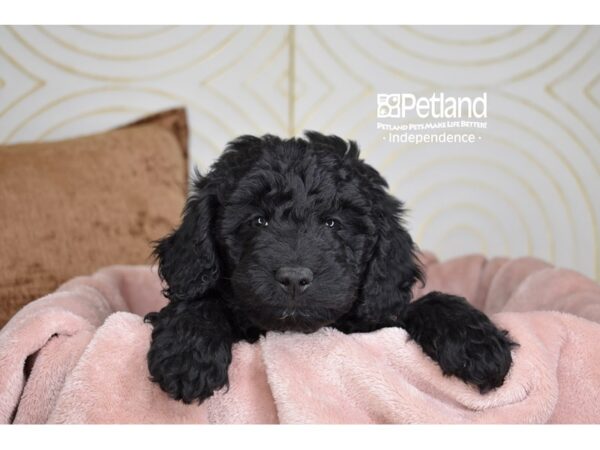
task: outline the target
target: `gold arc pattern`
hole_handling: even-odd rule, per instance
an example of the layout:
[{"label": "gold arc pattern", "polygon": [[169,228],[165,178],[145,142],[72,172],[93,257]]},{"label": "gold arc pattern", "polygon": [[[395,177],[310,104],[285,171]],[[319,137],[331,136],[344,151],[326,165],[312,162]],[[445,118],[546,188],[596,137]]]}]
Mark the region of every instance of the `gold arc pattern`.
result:
[{"label": "gold arc pattern", "polygon": [[485,66],[501,62],[507,62],[532,50],[536,47],[548,41],[558,30],[557,25],[550,28],[531,42],[508,53],[493,58],[479,59],[472,61],[458,61],[450,59],[438,58],[428,55],[421,54],[400,43],[402,41],[392,39],[377,29],[377,27],[369,27],[373,34],[396,50],[398,50],[415,58],[430,63],[439,64],[447,66],[472,67]]},{"label": "gold arc pattern", "polygon": [[[536,201],[544,216],[547,235],[550,235],[549,226],[551,221],[547,211],[544,207],[540,195],[523,177],[519,175],[510,167],[492,159],[487,159],[480,156],[469,155],[468,157],[464,156],[456,156],[437,158],[428,163],[415,168],[411,168],[409,175],[412,177],[421,170],[425,170],[440,163],[450,163],[460,161],[467,163],[472,161],[484,165],[486,164],[510,177],[515,178]],[[495,136],[488,133],[479,132],[486,141],[494,141],[500,144],[504,147],[513,150],[532,164],[554,188],[560,199],[564,209],[568,214],[569,219],[573,224],[573,212],[572,208],[559,184],[549,172],[534,158],[528,153],[526,149],[507,139]],[[397,178],[391,186],[392,191],[397,191],[399,185],[405,182],[408,177],[408,174],[402,177]],[[395,158],[386,160],[386,166],[394,164],[401,155],[397,155]],[[495,117],[500,121],[505,121],[511,124],[511,119],[500,116]],[[411,146],[402,152],[402,156],[406,156],[406,150],[415,150],[418,146]],[[576,241],[574,227],[571,227],[571,232],[574,243]]]},{"label": "gold arc pattern", "polygon": [[305,62],[307,67],[309,67],[319,80],[325,87],[325,92],[319,96],[311,107],[299,120],[297,125],[299,129],[304,129],[311,118],[316,112],[320,105],[326,102],[327,98],[331,97],[334,90],[334,87],[314,64],[301,49],[297,49],[296,54],[303,57],[302,62]]},{"label": "gold arc pattern", "polygon": [[287,69],[288,81],[287,89],[288,95],[288,135],[291,137],[295,136],[296,132],[295,118],[296,110],[296,89],[295,91],[296,82],[295,78],[296,74],[296,32],[294,24],[288,27],[288,71]]},{"label": "gold arc pattern", "polygon": [[[478,179],[466,178],[462,177],[437,183],[413,196],[410,200],[411,204],[417,205],[425,198],[442,187],[448,188],[454,186],[463,186],[468,187],[481,188],[500,197],[516,212],[516,216],[521,224],[522,228],[526,232],[529,252],[533,250],[531,243],[533,242],[532,235],[522,210],[517,205],[509,196],[497,187]],[[527,184],[522,178],[517,176],[504,166],[491,164],[489,160],[468,158],[440,158],[433,161],[429,164],[419,166],[415,169],[411,169],[410,176],[412,177],[425,172],[437,165],[443,165],[448,162],[476,162],[481,165],[489,165],[516,179],[523,188],[531,195],[531,190]],[[546,237],[551,238],[549,219],[549,218],[542,202],[538,195],[534,195],[537,205],[543,216],[546,230]],[[550,253],[554,259],[555,251],[555,246],[552,239],[547,239],[550,243]]]},{"label": "gold arc pattern", "polygon": [[74,25],[72,27],[81,31],[85,33],[99,37],[111,39],[120,40],[118,41],[127,40],[142,39],[150,37],[154,37],[172,30],[176,29],[178,27],[176,25],[172,25],[162,26],[157,30],[147,31],[139,33],[123,34],[118,34],[105,32],[90,28],[89,26]]},{"label": "gold arc pattern", "polygon": [[96,108],[89,111],[84,111],[80,112],[75,116],[67,118],[53,125],[34,138],[37,141],[47,140],[53,133],[71,124],[83,119],[100,115],[104,115],[114,113],[126,113],[138,115],[139,116],[153,112],[144,109],[124,106],[112,106],[114,107]]},{"label": "gold arc pattern", "polygon": [[[516,120],[504,116],[504,120],[511,121],[513,125],[527,131],[534,135],[546,145],[561,162],[575,181],[585,203],[592,223],[592,231],[595,266],[595,273],[596,277],[600,282],[600,229],[596,214],[600,214],[594,207],[588,192],[578,172],[561,152],[558,148],[542,135],[534,130],[524,126]],[[557,120],[556,120],[552,114],[525,99],[520,97],[515,97],[521,102],[526,104],[547,117],[553,120],[578,143],[586,155],[593,163],[593,159],[589,154],[589,152],[580,140],[570,130]],[[570,219],[575,221],[575,218]]]},{"label": "gold arc pattern", "polygon": [[[539,193],[520,176],[509,167],[496,161],[470,155],[469,157],[453,157],[437,158],[424,165],[411,169],[410,173],[395,180],[391,187],[391,191],[399,191],[398,186],[417,173],[438,164],[458,161],[471,162],[477,162],[488,165],[502,171],[507,175],[516,179],[536,201],[543,214],[547,237],[551,235],[549,228],[550,218],[547,210],[544,206]],[[570,222],[574,223],[574,216],[572,208],[559,184],[546,168],[524,148],[506,139],[480,132],[480,135],[485,136],[485,140],[495,141],[507,148],[514,150],[536,167],[539,172],[549,181],[557,193]],[[533,130],[508,117],[491,115],[492,118],[509,123],[513,126],[534,135],[557,155],[559,151]],[[393,158],[388,158],[385,163],[386,166],[394,164],[396,160],[406,155],[406,150],[416,150],[418,146],[410,146],[396,153]],[[586,191],[582,189],[581,193],[589,208],[592,207]],[[573,242],[576,242],[575,229],[573,225],[570,228]],[[554,239],[548,239],[552,247],[551,252],[554,256]],[[575,180],[577,177],[575,171],[569,171]],[[590,221],[595,225],[594,215],[590,215]],[[598,251],[594,260],[598,260]],[[562,159],[559,153],[558,157]],[[579,185],[581,189],[581,181]]]},{"label": "gold arc pattern", "polygon": [[536,75],[560,61],[563,57],[575,48],[584,38],[588,31],[588,27],[584,26],[574,38],[564,46],[561,50],[545,61],[536,66],[525,71],[517,75],[515,75],[504,81],[502,84],[506,84],[515,83],[526,79]]},{"label": "gold arc pattern", "polygon": [[595,98],[592,94],[592,92],[595,88],[600,82],[600,74],[599,74],[591,80],[585,87],[584,90],[584,94],[588,100],[592,103],[593,103],[596,108],[600,109],[600,101]]},{"label": "gold arc pattern", "polygon": [[[209,89],[212,94],[216,96],[225,104],[242,116],[248,123],[251,129],[256,129],[257,131],[260,127],[253,117],[246,111],[246,108],[242,107],[226,95],[222,93],[219,89],[213,87],[212,83],[227,72],[236,69],[232,69],[239,63],[239,58],[231,58],[233,59],[210,74],[202,78],[200,85],[201,88]],[[273,27],[269,26],[265,26],[255,39],[250,42],[249,48],[256,48],[269,35]]]},{"label": "gold arc pattern", "polygon": [[[454,37],[450,30],[446,35],[428,34],[426,28],[402,27],[415,40],[447,48],[476,49],[481,57],[462,64],[443,57],[433,57],[396,38],[400,33],[389,28],[365,27],[357,34],[352,27],[294,26],[264,27],[249,39],[242,26],[230,27],[222,34],[209,27],[180,33],[177,25],[148,29],[75,26],[70,28],[101,40],[136,44],[168,35],[170,45],[160,50],[149,46],[147,52],[116,55],[66,40],[57,27],[38,27],[35,40],[24,28],[3,26],[6,37],[0,45],[0,56],[31,84],[14,98],[2,96],[14,81],[3,74],[0,83],[0,124],[5,142],[19,141],[27,130],[40,140],[49,137],[82,119],[121,114],[141,115],[147,111],[140,101],[134,104],[116,102],[99,108],[94,97],[111,92],[146,94],[156,104],[188,105],[192,119],[191,134],[194,142],[204,144],[199,157],[193,150],[191,160],[204,167],[219,154],[225,142],[210,132],[213,128],[230,138],[242,131],[262,130],[266,123],[279,129],[271,131],[294,135],[306,126],[328,130],[340,125],[363,144],[363,157],[382,159],[384,168],[397,164],[420,146],[402,145],[386,156],[390,144],[382,145],[382,132],[375,131],[375,94],[381,90],[379,75],[385,76],[400,92],[407,83],[419,86],[411,91],[435,92],[445,90],[484,91],[506,102],[500,112],[492,110],[488,121],[511,127],[539,144],[540,150],[527,148],[511,136],[499,135],[493,128],[481,134],[489,142],[494,142],[530,162],[557,194],[561,212],[566,215],[565,225],[575,243],[575,210],[563,188],[568,176],[579,194],[586,222],[591,224],[590,247],[594,253],[594,266],[590,268],[600,281],[600,211],[590,179],[579,165],[586,163],[600,177],[600,134],[580,102],[585,99],[585,107],[600,111],[600,99],[594,93],[600,81],[600,69],[590,63],[600,45],[600,26],[551,27],[532,37],[526,26],[498,27],[472,39]],[[527,253],[534,252],[530,226],[542,226],[552,260],[556,258],[555,244],[561,236],[555,236],[549,221],[556,210],[545,207],[537,187],[511,167],[510,152],[505,163],[484,158],[439,156],[424,166],[443,165],[458,159],[466,163],[487,164],[509,177],[530,195],[541,214],[541,223],[525,224],[520,199],[503,198],[523,227]],[[95,73],[86,67],[78,67],[36,46],[40,38],[73,54],[101,60],[134,63],[170,55],[185,47],[197,49],[194,56],[155,73],[140,72],[134,76]],[[374,39],[398,54],[426,61],[441,71],[446,67],[460,68],[509,66],[517,70],[491,84],[467,74],[459,85],[433,81],[425,70],[383,59],[378,48],[364,47]],[[227,54],[226,62],[193,84],[189,96],[173,86],[197,65],[209,70],[219,54]],[[484,253],[491,249],[484,236],[467,223],[452,223],[436,240],[441,243],[458,230],[476,237]],[[59,80],[41,71],[45,64],[52,69],[49,73],[68,75],[74,88],[65,94],[53,94],[53,88]],[[520,56],[535,53],[551,40],[554,51],[524,68]],[[255,64],[244,66],[242,59],[251,52],[268,46],[274,49]],[[584,78],[577,97],[566,98],[559,86],[574,90],[568,82],[583,72]],[[498,57],[485,57],[485,46],[508,43],[515,48]],[[313,97],[300,69],[310,69],[323,93]],[[232,93],[228,85],[216,85],[224,75],[239,70],[243,75]],[[443,223],[444,209],[440,204],[437,214],[415,225],[424,233],[434,223]],[[64,106],[75,109],[69,116],[47,126],[47,115]],[[548,151],[564,171],[552,173],[538,155]],[[500,195],[496,185],[478,183],[478,188],[486,191],[488,196]],[[253,101],[243,104],[235,95],[236,89],[248,92]],[[264,76],[277,94],[277,107],[265,90]],[[533,127],[529,118],[542,118],[548,128],[543,130]],[[311,98],[308,108],[298,116],[297,101]],[[531,87],[536,95],[518,94],[517,84]],[[314,124],[317,111],[326,104],[328,115]],[[481,205],[463,204],[465,208],[482,215]],[[470,180],[450,180],[448,186],[457,186]],[[406,203],[416,202],[428,192],[421,192]],[[235,111],[235,116],[223,116],[221,109]],[[391,191],[397,190],[403,181],[395,179]],[[574,247],[571,252],[576,263],[581,256]],[[336,106],[340,92],[348,92],[347,96]],[[217,104],[206,104],[207,95],[212,95]],[[504,232],[502,236],[505,251],[510,251]],[[428,168],[414,167],[411,174]],[[211,45],[205,45],[206,36],[211,37]],[[577,158],[570,157],[570,152],[576,152]],[[434,193],[439,183],[430,188]]]},{"label": "gold arc pattern", "polygon": [[[592,55],[599,52],[600,39],[598,40],[584,56],[584,57],[566,72],[552,81],[545,87],[545,91],[553,98],[573,114],[588,130],[596,139],[600,145],[600,135],[594,127],[589,124],[587,119],[581,114],[575,108],[565,101],[556,93],[555,88],[558,84],[566,79],[570,75],[577,72],[582,66],[588,62]],[[595,159],[593,162],[598,171],[600,171],[600,165]]]},{"label": "gold arc pattern", "polygon": [[38,50],[11,26],[6,26],[12,35],[25,47],[37,56],[56,68],[60,69],[69,74],[102,81],[113,82],[127,82],[156,80],[188,69],[204,61],[208,60],[215,54],[227,46],[241,30],[241,28],[237,28],[232,32],[226,36],[214,47],[208,51],[192,60],[154,75],[144,75],[137,77],[111,76],[101,75],[86,71],[80,69],[50,58],[45,53]]},{"label": "gold arc pattern", "polygon": [[284,37],[281,41],[262,63],[260,66],[251,73],[241,82],[241,86],[267,111],[277,124],[279,127],[279,132],[284,132],[287,128],[285,121],[284,116],[279,112],[258,92],[252,87],[252,81],[258,78],[268,65],[269,67],[277,57],[286,51],[286,47],[289,41],[289,37]]},{"label": "gold arc pattern", "polygon": [[[27,91],[9,103],[3,108],[0,103],[0,119],[8,111],[13,108],[23,100],[31,95],[36,91],[42,88],[45,84],[44,80],[37,77],[20,64],[10,55],[3,50],[1,45],[0,48],[0,55],[6,59],[20,72],[26,75],[29,79],[33,81],[34,85]],[[1,89],[5,86],[0,86]]]},{"label": "gold arc pattern", "polygon": [[200,30],[195,32],[194,34],[171,46],[160,50],[146,53],[136,54],[129,54],[117,55],[113,53],[106,53],[91,51],[65,40],[49,31],[47,27],[37,25],[36,29],[57,44],[77,54],[87,56],[98,59],[113,61],[137,61],[153,59],[172,53],[196,42],[211,30],[212,26],[203,26]]},{"label": "gold arc pattern", "polygon": [[431,35],[419,30],[413,26],[402,26],[405,30],[426,40],[440,44],[446,45],[469,46],[477,46],[495,43],[502,40],[512,37],[524,31],[527,27],[523,26],[515,26],[510,28],[506,31],[493,35],[488,36],[485,38],[480,38],[472,40],[459,39],[449,38],[451,37],[438,38],[437,36]]},{"label": "gold arc pattern", "polygon": [[[345,74],[352,78],[355,82],[363,87],[362,91],[357,94],[350,99],[342,106],[342,110],[346,110],[358,103],[368,95],[375,92],[374,87],[367,81],[362,78],[345,62],[337,54],[329,45],[315,26],[310,26],[309,28],[311,35],[315,38],[319,45],[334,62],[343,70]],[[335,116],[323,125],[323,129],[325,130],[332,126],[335,120]],[[371,114],[368,118],[372,119]]]},{"label": "gold arc pattern", "polygon": [[415,238],[418,243],[423,242],[427,230],[432,222],[449,212],[454,212],[464,210],[470,210],[486,218],[491,222],[496,224],[496,230],[500,230],[499,236],[501,237],[504,247],[504,251],[507,256],[511,256],[509,248],[509,233],[505,230],[497,216],[493,214],[494,213],[481,205],[465,202],[457,202],[450,205],[444,205],[425,218],[423,222],[418,227],[415,233]]},{"label": "gold arc pattern", "polygon": [[372,63],[383,68],[401,79],[409,80],[435,90],[441,88],[441,85],[426,78],[415,75],[390,63],[383,61],[372,53],[367,51],[357,43],[356,39],[352,34],[347,32],[343,27],[336,27],[340,32],[354,48],[355,50]]},{"label": "gold arc pattern", "polygon": [[[450,239],[449,237],[457,231],[463,230],[467,232],[467,233],[476,237],[480,244],[479,249],[484,255],[490,255],[490,247],[486,239],[481,231],[468,224],[462,223],[451,226],[446,232],[441,235],[433,245],[434,248],[441,248],[440,243]],[[504,254],[512,256],[506,246]],[[504,245],[507,245],[506,241]]]}]

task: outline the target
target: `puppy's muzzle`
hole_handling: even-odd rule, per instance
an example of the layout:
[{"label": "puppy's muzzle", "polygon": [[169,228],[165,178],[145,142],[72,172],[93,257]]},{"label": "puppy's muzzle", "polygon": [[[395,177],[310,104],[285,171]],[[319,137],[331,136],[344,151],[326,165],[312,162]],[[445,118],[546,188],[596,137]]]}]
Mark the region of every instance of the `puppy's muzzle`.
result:
[{"label": "puppy's muzzle", "polygon": [[304,292],[310,285],[313,280],[313,273],[308,267],[280,267],[275,274],[275,278],[281,287],[283,289],[293,295],[297,293]]}]

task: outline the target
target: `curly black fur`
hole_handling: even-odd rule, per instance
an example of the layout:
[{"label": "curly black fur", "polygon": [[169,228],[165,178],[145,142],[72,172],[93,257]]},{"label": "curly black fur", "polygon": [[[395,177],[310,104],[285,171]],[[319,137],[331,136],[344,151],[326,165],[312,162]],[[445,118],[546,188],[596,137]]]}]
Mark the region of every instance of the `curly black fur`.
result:
[{"label": "curly black fur", "polygon": [[271,135],[260,137],[242,136],[231,142],[206,176],[196,174],[179,228],[158,242],[154,251],[159,263],[159,274],[167,285],[163,293],[171,302],[163,309],[145,317],[154,326],[148,360],[150,375],[173,399],[201,402],[227,384],[232,344],[240,340],[252,342],[268,330],[311,332],[328,325],[346,333],[365,332],[391,326],[403,327],[431,358],[438,362],[445,374],[454,375],[477,386],[482,393],[501,385],[511,365],[512,342],[505,331],[497,329],[487,317],[459,297],[433,292],[411,303],[411,287],[424,279],[412,239],[402,224],[403,204],[387,192],[387,183],[377,171],[360,159],[356,142],[308,131],[305,137],[284,140]]},{"label": "curly black fur", "polygon": [[515,344],[508,336],[507,331],[498,329],[485,314],[473,308],[464,298],[438,292],[431,292],[415,302],[408,304],[404,318],[404,327],[412,339],[419,343],[425,353],[439,364],[444,374],[456,376],[479,387],[481,393],[485,393],[501,385],[512,363],[510,350]]}]

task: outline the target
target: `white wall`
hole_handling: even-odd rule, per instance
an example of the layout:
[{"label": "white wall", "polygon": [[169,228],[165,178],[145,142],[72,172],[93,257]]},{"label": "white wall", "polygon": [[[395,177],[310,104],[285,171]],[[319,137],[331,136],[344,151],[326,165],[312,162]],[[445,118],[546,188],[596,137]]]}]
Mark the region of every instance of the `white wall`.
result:
[{"label": "white wall", "polygon": [[[445,258],[469,252],[482,252],[488,255],[534,255],[600,278],[600,27],[547,26],[543,27],[93,27],[0,27],[0,143],[55,139],[106,129],[158,109],[185,103],[192,123],[192,160],[205,170],[227,141],[242,133],[296,134],[305,129],[315,129],[359,140],[365,157],[387,177],[392,189],[410,207],[409,225],[419,244]],[[425,95],[442,91],[465,96],[488,92],[488,126],[477,145],[390,145],[376,129],[376,93],[409,92]]]}]

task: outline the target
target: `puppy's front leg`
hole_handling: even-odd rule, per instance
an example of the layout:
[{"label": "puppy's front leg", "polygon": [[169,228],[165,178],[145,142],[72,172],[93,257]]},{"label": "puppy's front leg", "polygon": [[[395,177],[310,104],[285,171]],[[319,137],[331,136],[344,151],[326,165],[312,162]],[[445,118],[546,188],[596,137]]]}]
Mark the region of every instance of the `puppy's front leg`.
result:
[{"label": "puppy's front leg", "polygon": [[403,326],[412,338],[421,346],[425,353],[439,364],[445,375],[454,375],[469,383],[476,385],[482,394],[502,385],[512,363],[511,350],[516,344],[509,337],[506,331],[498,329],[485,314],[474,308],[463,298],[438,292],[432,292],[408,305],[404,315]]},{"label": "puppy's front leg", "polygon": [[228,385],[228,368],[231,361],[232,332],[230,324],[218,298],[203,297],[198,299],[171,302],[160,311],[148,314],[144,319],[153,325],[152,339],[148,356],[148,365],[152,380],[158,383],[162,389],[174,399],[189,403],[196,401],[200,403],[222,387]]}]

